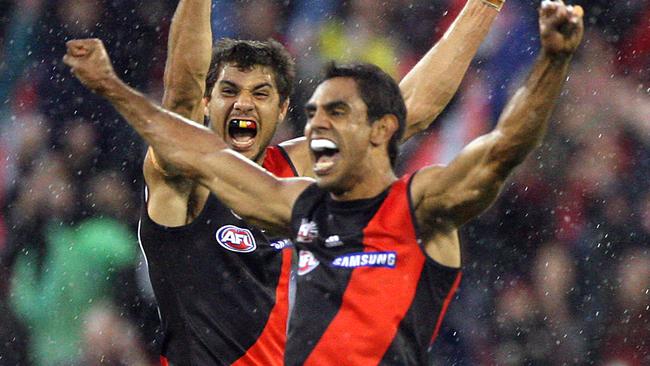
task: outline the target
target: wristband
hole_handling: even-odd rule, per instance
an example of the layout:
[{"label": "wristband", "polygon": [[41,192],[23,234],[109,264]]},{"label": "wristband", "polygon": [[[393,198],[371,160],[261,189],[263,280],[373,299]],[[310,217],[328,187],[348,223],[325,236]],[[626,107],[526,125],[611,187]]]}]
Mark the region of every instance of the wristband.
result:
[{"label": "wristband", "polygon": [[498,11],[500,11],[503,6],[505,2],[505,0],[481,0],[483,3],[494,8]]}]

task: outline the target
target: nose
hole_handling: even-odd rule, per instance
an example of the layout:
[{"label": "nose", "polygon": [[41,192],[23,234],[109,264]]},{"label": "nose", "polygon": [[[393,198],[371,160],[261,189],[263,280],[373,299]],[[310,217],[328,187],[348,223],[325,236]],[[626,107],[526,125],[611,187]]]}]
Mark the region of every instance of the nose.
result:
[{"label": "nose", "polygon": [[248,114],[254,110],[253,96],[247,92],[243,92],[238,95],[233,107],[235,111],[244,115]]},{"label": "nose", "polygon": [[308,122],[305,127],[315,130],[325,130],[331,128],[331,122],[327,114],[323,110],[319,108]]}]

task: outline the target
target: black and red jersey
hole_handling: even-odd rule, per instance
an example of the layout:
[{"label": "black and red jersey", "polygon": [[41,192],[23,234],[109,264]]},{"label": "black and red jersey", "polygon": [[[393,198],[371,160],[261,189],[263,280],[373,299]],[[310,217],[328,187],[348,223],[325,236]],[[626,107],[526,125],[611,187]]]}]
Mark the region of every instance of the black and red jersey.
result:
[{"label": "black and red jersey", "polygon": [[[188,225],[170,228],[156,224],[148,217],[146,205],[142,210],[139,232],[139,238],[147,260],[150,277],[158,305],[161,320],[163,361],[175,365],[281,365],[284,357],[289,301],[289,285],[292,254],[290,240],[268,237],[261,231],[249,225],[211,194],[199,216]],[[294,177],[296,173],[287,155],[280,147],[268,147],[263,166],[278,177]]]},{"label": "black and red jersey", "polygon": [[292,215],[292,227],[295,245],[299,252],[296,298],[290,323],[285,360],[287,365],[352,365],[356,366],[377,365],[428,365],[428,350],[439,329],[445,311],[460,281],[461,270],[441,265],[426,255],[418,240],[419,236],[409,195],[410,177],[403,177],[376,198],[353,201],[334,201],[326,191],[312,185],[301,194],[295,204]]}]

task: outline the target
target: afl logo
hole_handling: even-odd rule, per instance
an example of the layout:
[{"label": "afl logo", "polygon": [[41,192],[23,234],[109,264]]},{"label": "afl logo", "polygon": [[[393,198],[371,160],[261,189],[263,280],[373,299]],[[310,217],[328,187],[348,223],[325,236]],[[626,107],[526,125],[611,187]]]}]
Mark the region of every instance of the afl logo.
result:
[{"label": "afl logo", "polygon": [[254,251],[256,248],[256,243],[253,234],[247,229],[241,228],[231,225],[227,225],[220,228],[219,229],[216,234],[216,239],[221,246],[231,251],[243,253],[248,253]]},{"label": "afl logo", "polygon": [[298,275],[302,276],[310,272],[316,268],[320,264],[317,258],[309,251],[300,250],[299,254]]}]

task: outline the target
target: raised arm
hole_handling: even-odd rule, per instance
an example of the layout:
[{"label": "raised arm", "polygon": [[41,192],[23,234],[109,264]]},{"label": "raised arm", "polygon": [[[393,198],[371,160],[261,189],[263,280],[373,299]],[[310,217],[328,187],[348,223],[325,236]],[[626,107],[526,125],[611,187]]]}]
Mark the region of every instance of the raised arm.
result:
[{"label": "raised arm", "polygon": [[168,46],[164,77],[164,93],[162,105],[164,108],[196,121],[201,122],[203,117],[202,102],[206,86],[206,79],[211,60],[212,46],[212,34],[210,21],[211,13],[211,0],[180,0],[172,20],[168,41]]},{"label": "raised arm", "polygon": [[[211,0],[180,0],[171,23],[164,77],[164,94],[162,104],[164,108],[198,122],[203,122],[203,101],[206,79],[211,60],[212,36],[210,24]],[[202,206],[189,204],[200,200],[196,182],[182,175],[177,168],[161,155],[150,146],[143,163],[143,171],[149,194],[147,206],[148,215],[157,223],[168,226],[178,226],[186,224],[199,212]],[[202,188],[203,195],[208,193]]]},{"label": "raised arm", "polygon": [[401,81],[400,85],[408,111],[406,129],[403,137],[403,141],[426,129],[445,108],[457,91],[466,72],[479,47],[489,32],[491,25],[506,0],[468,0],[462,11],[444,35],[436,44]]},{"label": "raised arm", "polygon": [[[206,79],[211,60],[212,36],[210,21],[211,11],[211,0],[180,0],[172,20],[168,41],[168,46],[164,77],[164,92],[162,106],[166,109],[198,122],[202,121],[203,112],[202,103],[206,86]],[[155,183],[159,180],[167,180],[180,175],[172,165],[162,157],[155,155],[154,150],[150,148],[145,159],[144,165],[145,177],[150,184]],[[172,185],[177,188],[189,186],[187,184],[179,184],[173,180]]]},{"label": "raised arm", "polygon": [[421,223],[431,229],[437,226],[457,227],[486,209],[496,197],[504,181],[513,169],[524,160],[527,155],[539,145],[546,129],[548,120],[566,77],[571,57],[583,36],[582,8],[566,6],[561,2],[544,1],[540,9],[540,28],[543,50],[524,86],[517,91],[504,110],[495,129],[490,133],[479,138],[466,147],[447,168],[428,168],[418,173],[414,178],[412,194],[416,205],[416,215]]},{"label": "raised arm", "polygon": [[[505,0],[468,0],[462,11],[441,39],[426,54],[402,80],[399,84],[408,110],[406,126],[402,140],[404,142],[417,133],[425,130],[443,110],[456,92],[468,68],[480,45],[487,35],[492,24]],[[308,147],[304,136],[283,143],[282,145],[289,154],[294,165],[301,175],[308,176],[312,174]]]},{"label": "raised arm", "polygon": [[[311,183],[310,179],[278,179],[255,164],[229,149],[222,139],[206,127],[163,109],[123,83],[116,75],[101,41],[97,39],[68,41],[67,45],[68,49],[63,61],[72,68],[72,72],[86,87],[107,99],[138,133],[154,150],[177,168],[181,174],[197,181],[211,190],[228,206],[248,220],[261,227],[279,232],[287,232],[294,200]],[[265,205],[258,205],[262,200]]]}]

